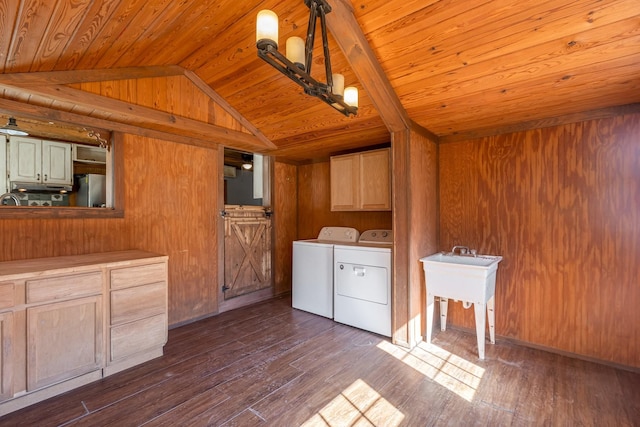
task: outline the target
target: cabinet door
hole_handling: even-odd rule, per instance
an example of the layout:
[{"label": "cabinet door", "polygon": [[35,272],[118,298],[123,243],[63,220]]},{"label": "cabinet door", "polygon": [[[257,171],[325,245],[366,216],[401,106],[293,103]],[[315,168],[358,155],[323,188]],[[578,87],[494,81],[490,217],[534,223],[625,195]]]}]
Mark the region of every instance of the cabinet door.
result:
[{"label": "cabinet door", "polygon": [[68,379],[99,369],[104,366],[102,297],[98,295],[34,307],[27,309],[27,390],[30,391]]},{"label": "cabinet door", "polygon": [[10,177],[10,181],[31,182],[40,182],[41,178],[41,140],[29,138],[15,137],[11,137],[9,146],[10,150],[10,168],[9,173]]},{"label": "cabinet door", "polygon": [[390,183],[389,149],[384,149],[365,152],[360,154],[360,208],[364,210],[388,210],[391,208]]},{"label": "cabinet door", "polygon": [[13,397],[13,364],[12,360],[13,344],[13,313],[9,312],[0,314],[0,401]]},{"label": "cabinet door", "polygon": [[71,144],[42,140],[42,183],[49,184],[72,185],[72,169],[71,158],[72,160]]},{"label": "cabinet door", "polygon": [[4,193],[8,191],[8,187],[7,172],[6,168],[7,166],[7,160],[6,156],[8,149],[8,145],[5,141],[7,140],[3,137],[0,137],[0,146],[1,144],[0,151],[0,193]]},{"label": "cabinet door", "polygon": [[358,197],[359,177],[359,156],[357,155],[348,155],[331,157],[330,161],[331,193],[331,211],[354,210],[358,209],[359,203]]}]

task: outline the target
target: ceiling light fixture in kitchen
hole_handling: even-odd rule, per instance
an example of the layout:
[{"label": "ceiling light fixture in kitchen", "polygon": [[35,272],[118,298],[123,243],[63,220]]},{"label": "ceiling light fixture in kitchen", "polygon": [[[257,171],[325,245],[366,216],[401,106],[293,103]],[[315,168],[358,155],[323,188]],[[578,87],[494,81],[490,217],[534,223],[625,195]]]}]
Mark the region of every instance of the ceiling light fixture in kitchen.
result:
[{"label": "ceiling light fixture in kitchen", "polygon": [[253,168],[253,156],[250,154],[244,154],[244,153],[241,155],[243,163],[242,164],[242,168],[246,170],[249,170]]},{"label": "ceiling light fixture in kitchen", "polygon": [[18,127],[15,117],[9,117],[8,122],[4,127],[0,128],[0,133],[9,135],[14,136],[29,136],[28,132],[23,130]]},{"label": "ceiling light fixture in kitchen", "polygon": [[[324,0],[303,0],[310,11],[306,42],[299,37],[290,37],[286,43],[286,56],[281,54],[278,50],[278,17],[272,10],[262,10],[257,14],[256,35],[256,43],[258,51],[258,56],[270,64],[279,71],[301,86],[306,94],[319,98],[346,116],[357,114],[358,106],[358,91],[356,87],[344,87],[344,76],[340,74],[332,74],[326,26],[325,14],[331,12],[331,6]],[[326,78],[326,83],[319,82],[311,76],[312,58],[316,26],[318,18],[320,22],[324,54]]]}]

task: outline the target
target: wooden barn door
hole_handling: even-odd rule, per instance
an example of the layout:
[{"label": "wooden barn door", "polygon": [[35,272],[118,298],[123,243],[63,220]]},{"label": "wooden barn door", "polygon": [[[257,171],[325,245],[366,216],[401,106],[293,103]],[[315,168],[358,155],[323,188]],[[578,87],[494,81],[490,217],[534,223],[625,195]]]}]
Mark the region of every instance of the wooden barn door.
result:
[{"label": "wooden barn door", "polygon": [[223,296],[220,306],[221,311],[234,308],[271,297],[273,293],[273,286],[271,262],[271,217],[264,207],[256,206],[234,206],[226,205],[224,213],[224,283],[222,289]]}]

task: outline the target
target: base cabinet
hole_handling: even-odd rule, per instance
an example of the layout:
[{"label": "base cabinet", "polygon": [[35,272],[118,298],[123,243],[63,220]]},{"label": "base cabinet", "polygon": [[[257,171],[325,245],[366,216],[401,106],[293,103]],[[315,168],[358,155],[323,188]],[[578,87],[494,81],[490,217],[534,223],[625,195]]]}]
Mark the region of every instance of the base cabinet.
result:
[{"label": "base cabinet", "polygon": [[157,263],[140,266],[112,269],[110,273],[110,319],[109,328],[110,342],[108,363],[105,372],[111,374],[130,367],[129,361],[133,361],[147,354],[152,356],[157,349],[161,349],[167,341],[168,322],[167,315],[167,263]]},{"label": "base cabinet", "polygon": [[168,332],[167,297],[167,257],[140,251],[121,251],[108,253],[18,261],[0,262],[0,416],[162,355]]}]

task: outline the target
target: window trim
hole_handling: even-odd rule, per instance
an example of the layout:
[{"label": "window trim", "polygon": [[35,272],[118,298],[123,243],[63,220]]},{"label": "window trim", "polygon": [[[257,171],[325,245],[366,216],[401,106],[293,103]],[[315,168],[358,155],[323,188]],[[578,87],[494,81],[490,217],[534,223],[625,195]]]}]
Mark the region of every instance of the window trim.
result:
[{"label": "window trim", "polygon": [[123,144],[124,138],[121,132],[112,132],[112,139],[111,150],[113,151],[112,156],[113,202],[113,208],[64,207],[47,207],[43,206],[35,207],[31,207],[23,206],[19,207],[7,206],[0,206],[0,219],[79,219],[124,218],[124,165]]}]

